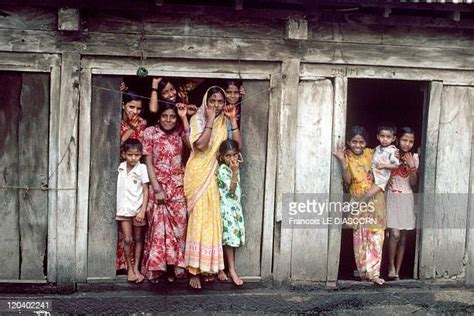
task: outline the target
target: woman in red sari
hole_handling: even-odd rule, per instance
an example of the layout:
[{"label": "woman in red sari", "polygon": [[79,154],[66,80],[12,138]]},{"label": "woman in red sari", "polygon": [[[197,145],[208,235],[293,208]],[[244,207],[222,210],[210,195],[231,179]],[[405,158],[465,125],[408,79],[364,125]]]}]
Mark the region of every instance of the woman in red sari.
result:
[{"label": "woman in red sari", "polygon": [[[157,125],[147,128],[144,134],[144,147],[143,151],[146,156],[146,163],[152,187],[150,191],[147,213],[148,229],[146,234],[142,267],[142,273],[149,281],[158,282],[158,278],[169,269],[171,273],[167,276],[170,282],[175,276],[179,278],[183,277],[185,273],[184,255],[187,220],[187,210],[183,185],[184,169],[182,158],[183,143],[188,144],[189,127],[186,108],[185,104],[178,104],[178,108],[171,102],[160,105],[158,113],[159,120]],[[178,115],[184,126],[183,133],[177,133]]]}]

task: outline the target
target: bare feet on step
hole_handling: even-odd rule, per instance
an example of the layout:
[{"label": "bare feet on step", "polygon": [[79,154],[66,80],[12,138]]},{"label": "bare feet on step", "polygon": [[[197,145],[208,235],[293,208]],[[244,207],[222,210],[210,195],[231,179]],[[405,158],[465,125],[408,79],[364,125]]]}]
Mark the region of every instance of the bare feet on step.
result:
[{"label": "bare feet on step", "polygon": [[228,278],[225,272],[223,271],[225,270],[219,270],[218,275],[218,279],[221,281],[227,281],[228,279]]},{"label": "bare feet on step", "polygon": [[190,277],[189,285],[194,289],[201,289],[201,285],[200,276],[198,275],[194,275]]},{"label": "bare feet on step", "polygon": [[235,271],[229,271],[229,275],[234,283],[235,285],[239,286],[243,285],[244,282],[238,275]]}]

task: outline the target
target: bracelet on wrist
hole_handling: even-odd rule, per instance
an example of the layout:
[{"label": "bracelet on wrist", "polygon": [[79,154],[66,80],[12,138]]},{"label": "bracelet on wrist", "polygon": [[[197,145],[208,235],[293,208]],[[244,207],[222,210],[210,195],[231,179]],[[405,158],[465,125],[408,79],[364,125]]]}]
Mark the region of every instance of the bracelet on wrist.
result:
[{"label": "bracelet on wrist", "polygon": [[239,127],[235,127],[237,128],[232,128],[231,131],[235,131],[239,130]]},{"label": "bracelet on wrist", "polygon": [[158,92],[158,89],[156,88],[151,88],[151,91],[154,92]]},{"label": "bracelet on wrist", "polygon": [[191,129],[192,128],[187,128],[185,129],[184,130],[185,133],[190,133]]},{"label": "bracelet on wrist", "polygon": [[212,130],[212,127],[206,126],[205,129],[209,129]]}]

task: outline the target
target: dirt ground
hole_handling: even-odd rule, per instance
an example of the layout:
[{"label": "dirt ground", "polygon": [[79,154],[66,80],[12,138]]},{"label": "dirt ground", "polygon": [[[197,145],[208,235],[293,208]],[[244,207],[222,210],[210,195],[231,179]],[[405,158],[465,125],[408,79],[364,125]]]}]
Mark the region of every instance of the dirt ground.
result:
[{"label": "dirt ground", "polygon": [[59,287],[51,285],[17,284],[0,284],[1,315],[12,310],[5,310],[6,302],[48,301],[51,314],[61,313],[84,314],[121,314],[152,315],[157,313],[213,315],[256,314],[330,314],[365,315],[396,314],[474,314],[474,288],[467,288],[455,282],[422,282],[413,281],[390,282],[381,287],[363,282],[340,282],[334,287],[313,283],[276,285],[270,282],[249,282],[239,289],[228,283],[216,282],[212,284],[204,284],[205,288],[200,291],[191,290],[185,282],[152,284],[148,283],[137,285],[124,282],[85,284],[79,284],[76,289]]}]

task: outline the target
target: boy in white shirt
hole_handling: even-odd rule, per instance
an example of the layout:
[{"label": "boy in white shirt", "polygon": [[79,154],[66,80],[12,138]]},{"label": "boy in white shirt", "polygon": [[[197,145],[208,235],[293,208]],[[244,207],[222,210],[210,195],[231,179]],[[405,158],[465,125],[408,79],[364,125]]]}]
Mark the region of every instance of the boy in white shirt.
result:
[{"label": "boy in white shirt", "polygon": [[[121,163],[118,169],[117,194],[117,209],[116,220],[120,223],[122,231],[124,235],[124,248],[127,265],[128,277],[128,282],[142,282],[145,278],[139,271],[139,267],[143,245],[143,231],[146,224],[144,219],[147,206],[148,196],[148,187],[149,179],[146,166],[140,163],[142,155],[142,145],[140,141],[136,139],[128,139],[122,144],[121,153],[125,161]],[[130,246],[133,241],[135,244],[135,258],[133,268],[132,264]]]},{"label": "boy in white shirt", "polygon": [[391,175],[391,170],[397,169],[401,163],[396,156],[397,148],[393,144],[396,138],[396,127],[389,123],[383,123],[378,126],[377,140],[381,143],[375,148],[372,163],[372,167],[375,185],[384,191]]}]

